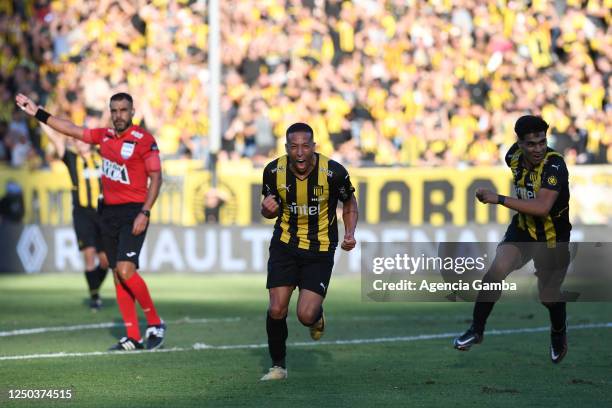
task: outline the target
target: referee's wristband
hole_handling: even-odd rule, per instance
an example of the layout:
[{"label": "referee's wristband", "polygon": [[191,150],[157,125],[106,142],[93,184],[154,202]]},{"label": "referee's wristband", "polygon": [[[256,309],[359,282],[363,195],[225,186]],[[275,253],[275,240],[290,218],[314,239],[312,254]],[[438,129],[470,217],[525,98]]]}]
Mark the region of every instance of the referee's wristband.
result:
[{"label": "referee's wristband", "polygon": [[505,199],[506,197],[502,195],[499,195],[498,193],[498,204],[503,205],[505,204]]},{"label": "referee's wristband", "polygon": [[45,124],[47,123],[47,121],[51,115],[50,113],[39,107],[35,114],[35,118],[39,121]]}]

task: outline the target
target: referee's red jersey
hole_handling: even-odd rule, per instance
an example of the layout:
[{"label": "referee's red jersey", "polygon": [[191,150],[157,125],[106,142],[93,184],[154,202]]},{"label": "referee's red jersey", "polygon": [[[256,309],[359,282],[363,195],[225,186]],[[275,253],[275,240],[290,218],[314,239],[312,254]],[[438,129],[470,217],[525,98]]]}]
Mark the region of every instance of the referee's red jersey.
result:
[{"label": "referee's red jersey", "polygon": [[102,160],[101,179],[104,198],[104,203],[111,205],[131,203],[145,203],[148,187],[148,175],[146,162],[155,161],[159,164],[159,151],[155,140],[152,135],[136,125],[133,125],[120,134],[111,128],[86,129],[84,133],[84,141],[93,144],[99,144]]}]

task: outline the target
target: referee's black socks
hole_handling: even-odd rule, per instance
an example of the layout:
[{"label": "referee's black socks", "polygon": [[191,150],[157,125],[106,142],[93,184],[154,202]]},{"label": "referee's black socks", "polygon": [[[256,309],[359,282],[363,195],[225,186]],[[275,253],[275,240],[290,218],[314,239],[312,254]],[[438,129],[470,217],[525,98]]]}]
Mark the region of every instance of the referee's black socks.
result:
[{"label": "referee's black socks", "polygon": [[282,319],[272,319],[268,311],[266,322],[266,327],[268,338],[268,345],[270,356],[274,366],[286,367],[285,361],[286,351],[286,340],[288,336],[286,317]]}]

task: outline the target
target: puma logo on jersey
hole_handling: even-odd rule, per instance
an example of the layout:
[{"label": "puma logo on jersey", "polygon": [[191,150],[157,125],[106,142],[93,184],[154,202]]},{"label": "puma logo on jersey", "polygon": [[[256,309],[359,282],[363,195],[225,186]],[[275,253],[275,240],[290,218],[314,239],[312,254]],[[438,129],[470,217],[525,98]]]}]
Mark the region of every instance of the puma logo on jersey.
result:
[{"label": "puma logo on jersey", "polygon": [[279,187],[285,189],[286,192],[290,192],[290,189],[291,185],[283,184]]},{"label": "puma logo on jersey", "polygon": [[557,165],[551,164],[551,167],[556,168],[554,169],[559,170],[559,165]]}]

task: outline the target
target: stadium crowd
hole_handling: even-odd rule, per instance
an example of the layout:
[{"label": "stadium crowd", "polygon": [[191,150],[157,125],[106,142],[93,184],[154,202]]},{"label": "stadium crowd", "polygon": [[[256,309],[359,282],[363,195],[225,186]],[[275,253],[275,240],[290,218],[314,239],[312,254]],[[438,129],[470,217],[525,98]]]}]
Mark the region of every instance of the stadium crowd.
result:
[{"label": "stadium crowd", "polygon": [[[550,145],[565,154],[567,163],[612,163],[612,46],[610,0],[520,1],[418,0],[245,0],[221,2],[222,114],[222,140],[219,160],[244,160],[260,165],[283,149],[284,131],[291,122],[306,121],[315,129],[318,150],[348,165],[452,166],[497,164],[514,139],[512,124],[525,112],[540,114],[551,126]],[[16,167],[39,168],[52,157],[45,136],[13,103],[15,93],[27,94],[54,113],[91,127],[109,123],[107,101],[112,92],[127,91],[136,99],[136,119],[155,135],[165,158],[192,158],[200,160],[208,158],[208,30],[205,0],[113,0],[83,1],[16,0],[0,2],[0,30],[3,39],[0,52],[0,160]]]}]

